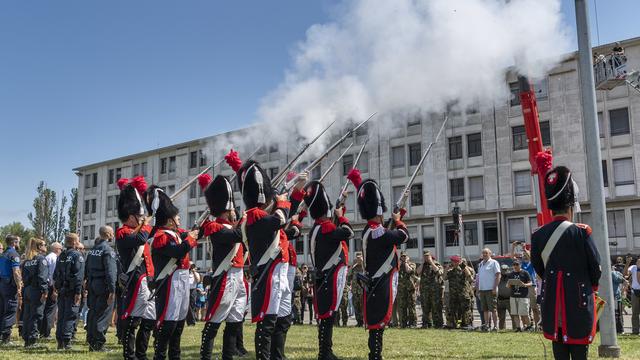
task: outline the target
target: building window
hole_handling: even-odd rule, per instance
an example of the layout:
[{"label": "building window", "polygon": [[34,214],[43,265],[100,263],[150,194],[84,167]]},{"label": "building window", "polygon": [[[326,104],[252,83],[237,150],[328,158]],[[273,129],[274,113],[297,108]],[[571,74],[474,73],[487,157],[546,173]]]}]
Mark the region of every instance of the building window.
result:
[{"label": "building window", "polygon": [[598,124],[599,134],[600,138],[604,138],[605,137],[604,132],[604,121],[603,112],[598,112],[597,114]]},{"label": "building window", "polygon": [[451,202],[464,201],[464,179],[462,178],[458,178],[456,179],[450,179],[450,196]]},{"label": "building window", "polygon": [[203,244],[198,244],[197,246],[196,257],[196,261],[199,260],[204,259],[203,254]]},{"label": "building window", "polygon": [[509,82],[510,94],[510,106],[515,106],[520,105],[520,90],[518,82],[511,82],[510,84]]},{"label": "building window", "polygon": [[484,243],[485,245],[494,244],[498,244],[498,234],[497,221],[483,221],[483,231]]},{"label": "building window", "polygon": [[189,168],[196,168],[198,165],[198,152],[196,151],[192,151],[189,155]]},{"label": "building window", "polygon": [[608,187],[608,175],[607,162],[606,160],[602,160],[602,170],[604,187]]},{"label": "building window", "polygon": [[531,234],[537,230],[539,226],[538,227],[537,217],[529,217],[529,226],[530,234]]},{"label": "building window", "polygon": [[608,232],[609,238],[620,237],[626,237],[626,232],[625,217],[624,210],[612,210],[607,212],[607,220]]},{"label": "building window", "polygon": [[392,160],[391,158],[392,164],[392,168],[394,169],[403,168],[405,164],[405,150],[404,146],[397,146],[399,147],[394,147],[391,149],[392,153]]},{"label": "building window", "polygon": [[304,237],[301,236],[294,240],[294,244],[295,250],[298,255],[303,255],[304,253]]},{"label": "building window", "polygon": [[84,207],[83,212],[85,215],[90,213],[90,202],[89,200],[85,200],[84,203]]},{"label": "building window", "polygon": [[516,126],[512,127],[513,150],[519,150],[526,149],[527,147],[527,140],[525,128],[522,124],[522,126]]},{"label": "building window", "polygon": [[140,164],[134,164],[132,170],[132,176],[136,176],[140,174]]},{"label": "building window", "polygon": [[91,202],[91,213],[94,214],[96,213],[97,209],[97,201],[96,199],[92,199]]},{"label": "building window", "polygon": [[422,184],[415,184],[411,186],[410,197],[411,197],[410,202],[411,206],[422,206],[423,204],[423,197]]},{"label": "building window", "polygon": [[166,174],[168,170],[168,163],[167,158],[161,158],[160,161],[160,174]]},{"label": "building window", "polygon": [[271,179],[275,178],[277,175],[279,171],[279,168],[277,167],[273,167],[269,169],[269,175]]},{"label": "building window", "polygon": [[478,245],[478,228],[477,222],[464,222],[464,241],[465,245]]},{"label": "building window", "polygon": [[166,194],[170,196],[174,194],[176,189],[175,190],[175,185],[170,185],[167,187]]},{"label": "building window", "polygon": [[89,174],[90,175],[85,175],[85,189],[87,189],[91,188],[91,175]]},{"label": "building window", "polygon": [[413,127],[411,126],[421,125],[421,117],[418,115],[416,115],[409,119],[407,123],[407,127]]},{"label": "building window", "polygon": [[176,171],[176,158],[175,156],[171,156],[170,158],[169,156],[169,165],[168,172],[171,173],[175,173]]},{"label": "building window", "polygon": [[143,163],[135,164],[133,166],[133,170],[132,175],[135,176],[147,176],[147,162],[141,162]]},{"label": "building window", "polygon": [[354,157],[354,155],[345,155],[342,160],[342,172],[343,176],[346,176],[353,167]]},{"label": "building window", "polygon": [[515,218],[511,219],[508,219],[508,234],[510,243],[516,241],[524,242],[525,241],[524,218]]},{"label": "building window", "polygon": [[190,212],[189,211],[188,216],[187,226],[191,227],[195,225],[196,219],[196,213],[194,212]]},{"label": "building window", "polygon": [[609,110],[609,118],[610,132],[611,136],[617,135],[628,134],[630,133],[629,117],[628,108],[620,108],[622,109]]},{"label": "building window", "polygon": [[95,237],[95,225],[90,225],[90,239],[95,239],[96,235]]},{"label": "building window", "polygon": [[368,126],[369,125],[365,124],[363,125],[357,129],[356,128],[355,134],[357,137],[362,136],[366,136],[368,132]]},{"label": "building window", "polygon": [[640,209],[632,209],[631,212],[632,218],[633,236],[640,236]]},{"label": "building window", "polygon": [[463,157],[462,150],[462,137],[460,136],[456,136],[448,139],[449,155],[449,160],[461,159]]},{"label": "building window", "polygon": [[271,144],[269,147],[269,153],[276,153],[280,150],[279,149],[277,142],[276,144]]},{"label": "building window", "polygon": [[543,121],[545,122],[540,122],[539,125],[541,135],[542,145],[545,146],[551,146],[551,137],[550,122],[548,121]]},{"label": "building window", "polygon": [[541,101],[549,99],[548,98],[548,80],[546,77],[536,81],[533,85],[532,83],[533,88],[536,98],[537,101]]},{"label": "building window", "polygon": [[115,196],[108,196],[107,199],[107,211],[111,211],[114,210],[114,204]]},{"label": "building window", "polygon": [[322,169],[321,164],[318,164],[311,172],[311,179],[314,180],[318,180],[321,178],[322,174]]},{"label": "building window", "polygon": [[409,165],[412,166],[417,166],[420,161],[422,155],[421,150],[421,145],[420,143],[416,143],[414,144],[410,144],[408,145],[409,153]]},{"label": "building window", "polygon": [[407,228],[407,229],[409,233],[409,238],[406,243],[406,249],[418,249],[417,228],[416,226],[411,226]]},{"label": "building window", "polygon": [[434,226],[430,225],[426,226],[422,226],[423,247],[425,248],[429,247],[430,248],[434,248],[435,246],[435,239]]},{"label": "building window", "polygon": [[447,224],[446,226],[445,224],[445,245],[448,247],[452,247],[459,246],[458,240],[456,234],[456,229],[455,225],[451,224]]},{"label": "building window", "polygon": [[115,176],[114,169],[109,169],[108,172],[108,184],[114,184],[115,182]]},{"label": "building window", "polygon": [[467,147],[468,157],[472,157],[481,156],[482,154],[481,133],[473,133],[475,134],[471,134],[467,135]]},{"label": "building window", "polygon": [[195,182],[189,186],[189,199],[193,199],[197,198],[197,186]]},{"label": "building window", "polygon": [[470,200],[480,200],[484,199],[484,195],[483,176],[478,176],[474,177],[469,177],[469,196]]},{"label": "building window", "polygon": [[203,151],[204,150],[199,150],[199,167],[206,166],[206,156]]},{"label": "building window", "polygon": [[361,156],[358,163],[358,168],[362,174],[370,172],[369,171],[369,153],[365,151],[364,151]]},{"label": "building window", "polygon": [[523,171],[518,171],[514,172],[514,191],[516,196],[525,195],[531,195],[531,179],[530,172],[526,170]]},{"label": "building window", "polygon": [[634,184],[634,178],[632,158],[624,158],[620,159],[613,159],[614,182],[616,186],[618,186]]},{"label": "building window", "polygon": [[399,200],[401,196],[404,189],[404,187],[402,186],[394,186],[392,189],[392,199],[393,203],[394,203]]}]

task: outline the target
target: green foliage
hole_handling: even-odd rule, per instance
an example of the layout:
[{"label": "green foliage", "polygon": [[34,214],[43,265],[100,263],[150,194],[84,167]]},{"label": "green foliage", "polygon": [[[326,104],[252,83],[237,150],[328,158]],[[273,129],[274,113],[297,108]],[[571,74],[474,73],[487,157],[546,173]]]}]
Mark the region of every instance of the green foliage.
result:
[{"label": "green foliage", "polygon": [[68,226],[69,232],[78,233],[77,224],[77,210],[78,192],[78,188],[72,188],[70,198],[70,206],[68,212]]},{"label": "green foliage", "polygon": [[38,194],[33,202],[34,212],[28,213],[28,218],[32,225],[37,236],[43,239],[49,243],[56,241],[62,241],[67,230],[65,226],[66,221],[65,210],[67,199],[63,192],[60,202],[57,202],[57,196],[55,191],[46,187],[45,181],[41,181],[38,186],[37,191]]},{"label": "green foliage", "polygon": [[7,235],[11,234],[19,236],[22,240],[24,245],[30,237],[34,236],[35,232],[31,229],[25,227],[22,223],[18,222],[14,222],[0,227],[0,239],[4,244],[4,240]]}]

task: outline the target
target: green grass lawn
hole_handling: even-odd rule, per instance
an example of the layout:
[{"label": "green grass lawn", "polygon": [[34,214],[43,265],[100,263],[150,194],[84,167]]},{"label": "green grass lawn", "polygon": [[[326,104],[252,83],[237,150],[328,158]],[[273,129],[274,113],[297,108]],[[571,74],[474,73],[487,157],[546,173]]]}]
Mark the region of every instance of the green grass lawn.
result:
[{"label": "green grass lawn", "polygon": [[[547,358],[552,359],[551,342],[542,339],[540,333],[487,333],[439,330],[401,329],[389,329],[384,332],[384,359],[501,359],[544,359],[543,343],[547,349]],[[111,330],[108,336],[109,342],[108,346],[115,351],[107,354],[89,353],[83,341],[75,342],[72,351],[63,352],[55,350],[55,341],[45,342],[46,348],[25,351],[22,347],[0,348],[0,359],[45,359],[49,360],[62,359],[122,359],[121,348],[115,343],[115,335]],[[351,328],[335,328],[334,333],[334,351],[341,359],[365,359],[367,355],[367,332],[363,329]],[[286,352],[289,359],[304,359],[308,360],[317,358],[317,331],[315,326],[293,326],[288,335]],[[200,334],[203,326],[200,322],[196,327],[186,328],[182,340],[182,359],[197,359],[200,343]],[[619,340],[624,359],[640,359],[640,337],[622,336]],[[245,324],[245,346],[251,352],[247,359],[253,359],[253,335],[256,327]],[[220,355],[222,329],[215,343],[214,358]],[[593,359],[597,352],[597,342],[589,349]],[[84,332],[79,332],[78,339],[84,339]],[[153,348],[151,344],[148,356],[152,355]],[[18,337],[14,335],[14,343]]]}]

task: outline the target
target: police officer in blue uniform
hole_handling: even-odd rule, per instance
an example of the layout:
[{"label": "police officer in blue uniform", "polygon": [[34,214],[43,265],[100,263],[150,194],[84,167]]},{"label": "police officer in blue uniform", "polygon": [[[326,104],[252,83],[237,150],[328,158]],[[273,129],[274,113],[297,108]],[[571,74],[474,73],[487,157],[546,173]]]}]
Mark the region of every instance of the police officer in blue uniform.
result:
[{"label": "police officer in blue uniform", "polygon": [[90,351],[109,351],[103,346],[106,342],[106,333],[110,324],[114,307],[116,278],[117,274],[116,267],[116,260],[115,251],[109,243],[109,240],[114,238],[113,228],[106,226],[102,226],[99,230],[100,237],[95,240],[94,247],[87,253],[85,278],[87,279],[88,298],[87,335],[87,340]]},{"label": "police officer in blue uniform", "polygon": [[84,269],[85,261],[82,255],[77,249],[80,243],[78,235],[74,233],[70,233],[65,236],[65,249],[59,256],[54,274],[54,281],[56,290],[58,294],[58,319],[56,329],[56,337],[59,349],[69,350],[71,347],[70,343],[74,333],[74,327],[79,315],[82,292],[82,287],[84,279]]},{"label": "police officer in blue uniform", "polygon": [[43,318],[48,291],[48,264],[45,258],[46,250],[46,243],[43,239],[32,238],[28,243],[26,258],[22,266],[22,272],[24,287],[23,294],[24,292],[22,311],[23,326],[22,335],[24,342],[25,348],[35,347],[39,334],[38,327]]},{"label": "police officer in blue uniform", "polygon": [[20,257],[17,251],[20,241],[20,237],[13,235],[6,236],[6,243],[7,247],[0,257],[0,340],[3,345],[10,345],[10,338],[12,327],[16,322],[16,315],[19,299],[21,299],[22,281],[20,266]]}]

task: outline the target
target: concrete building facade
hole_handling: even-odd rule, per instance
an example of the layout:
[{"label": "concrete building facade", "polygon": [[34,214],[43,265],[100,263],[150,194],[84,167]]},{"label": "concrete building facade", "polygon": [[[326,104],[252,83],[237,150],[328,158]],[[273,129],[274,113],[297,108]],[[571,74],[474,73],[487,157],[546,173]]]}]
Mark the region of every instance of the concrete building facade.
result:
[{"label": "concrete building facade", "polygon": [[[458,253],[475,260],[484,246],[499,254],[509,253],[514,241],[528,242],[532,231],[536,229],[535,206],[526,139],[515,73],[505,77],[514,97],[451,114],[443,136],[435,145],[411,191],[406,219],[412,238],[404,247],[412,258],[420,262],[422,250],[430,250],[441,260]],[[214,148],[226,148],[227,133],[79,167],[73,170],[78,174],[78,225],[85,245],[91,247],[98,227],[104,224],[117,226],[117,178],[144,175],[149,183],[157,184],[171,194],[208,165],[222,158],[223,154],[208,153]],[[609,233],[608,241],[613,255],[640,253],[640,94],[627,86],[620,86],[611,91],[597,91],[598,108]],[[359,165],[364,178],[371,177],[379,181],[389,207],[395,202],[418,162],[422,153],[433,139],[443,121],[442,113],[426,116],[407,116],[393,120],[393,129],[381,128],[374,120],[333,152],[320,168],[325,168],[353,141],[354,145],[348,154],[325,180],[325,186],[335,199],[360,145],[369,137],[367,148]],[[577,60],[574,53],[550,71],[546,77],[535,81],[543,143],[553,149],[555,165],[568,165],[581,190],[579,196],[583,210],[578,220],[588,224],[590,220],[586,164]],[[273,175],[296,153],[299,144],[267,144],[255,158]],[[191,226],[206,207],[205,199],[195,183],[176,200],[184,225]],[[628,69],[640,69],[640,37],[621,42],[628,56]],[[346,215],[353,220],[357,230],[365,225],[357,212],[351,187]],[[199,267],[207,268],[208,243],[204,242],[191,254]],[[458,238],[452,230],[452,207],[460,206],[463,218],[463,228]],[[301,262],[310,262],[307,236],[295,245]],[[213,170],[215,174],[231,175],[232,171],[225,164]],[[361,249],[361,239],[355,238],[349,244],[352,253]],[[604,45],[593,52],[606,53],[613,45]],[[324,169],[317,169],[312,176],[318,177]],[[236,192],[237,203],[241,204],[240,192]]]}]

